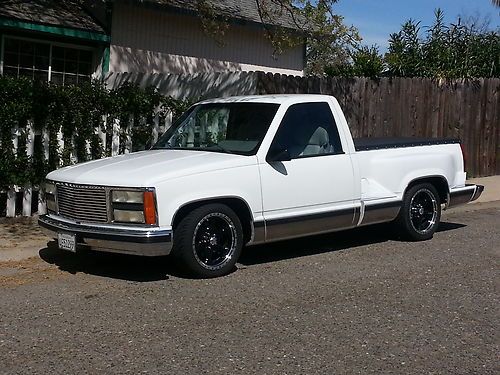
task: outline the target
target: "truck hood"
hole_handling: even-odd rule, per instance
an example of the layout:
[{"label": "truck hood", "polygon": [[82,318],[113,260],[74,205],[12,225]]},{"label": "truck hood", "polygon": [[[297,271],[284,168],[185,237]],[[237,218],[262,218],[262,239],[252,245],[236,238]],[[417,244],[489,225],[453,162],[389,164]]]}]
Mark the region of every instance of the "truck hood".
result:
[{"label": "truck hood", "polygon": [[240,167],[256,164],[256,157],[213,152],[182,150],[149,150],[96,160],[62,168],[49,173],[47,178],[51,180],[72,183],[109,186],[140,187],[153,187],[162,181],[198,173],[210,172],[216,170]]}]

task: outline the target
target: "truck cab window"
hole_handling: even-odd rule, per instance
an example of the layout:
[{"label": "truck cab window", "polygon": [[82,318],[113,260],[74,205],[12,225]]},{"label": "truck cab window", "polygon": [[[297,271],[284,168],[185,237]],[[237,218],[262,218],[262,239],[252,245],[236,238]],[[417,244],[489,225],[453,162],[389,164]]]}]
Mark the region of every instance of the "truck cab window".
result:
[{"label": "truck cab window", "polygon": [[237,102],[233,103],[225,103],[203,104],[195,106],[192,110],[182,117],[162,136],[153,148],[158,149],[183,149],[232,153],[244,155],[251,155],[255,154],[267,131],[278,109],[279,104],[265,103]]},{"label": "truck cab window", "polygon": [[290,106],[285,115],[278,130],[270,150],[287,150],[292,159],[302,157],[343,153],[339,135],[329,104],[325,102],[314,102],[312,103],[303,103]]}]

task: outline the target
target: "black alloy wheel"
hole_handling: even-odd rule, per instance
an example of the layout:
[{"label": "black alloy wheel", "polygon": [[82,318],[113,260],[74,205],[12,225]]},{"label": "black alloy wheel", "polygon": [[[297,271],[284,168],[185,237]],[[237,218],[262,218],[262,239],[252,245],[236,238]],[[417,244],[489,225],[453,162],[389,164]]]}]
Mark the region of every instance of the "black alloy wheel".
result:
[{"label": "black alloy wheel", "polygon": [[405,192],[401,209],[397,218],[396,222],[400,228],[403,235],[408,239],[416,241],[422,241],[432,238],[439,225],[441,216],[441,202],[440,197],[435,187],[429,183],[423,183],[412,186]]},{"label": "black alloy wheel", "polygon": [[412,226],[415,231],[421,234],[425,234],[432,229],[436,221],[438,214],[438,205],[437,200],[433,193],[426,188],[422,188],[416,192],[411,199],[410,206],[410,221]]},{"label": "black alloy wheel", "polygon": [[184,217],[174,229],[174,245],[172,254],[188,272],[196,277],[208,278],[222,276],[229,273],[234,269],[243,247],[243,234],[242,225],[239,218],[233,210],[224,204],[208,204],[195,209]]},{"label": "black alloy wheel", "polygon": [[199,263],[204,267],[211,270],[217,269],[224,265],[233,255],[236,248],[237,238],[235,225],[229,217],[219,212],[214,212],[207,215],[199,221],[194,231],[192,245],[194,254]]}]

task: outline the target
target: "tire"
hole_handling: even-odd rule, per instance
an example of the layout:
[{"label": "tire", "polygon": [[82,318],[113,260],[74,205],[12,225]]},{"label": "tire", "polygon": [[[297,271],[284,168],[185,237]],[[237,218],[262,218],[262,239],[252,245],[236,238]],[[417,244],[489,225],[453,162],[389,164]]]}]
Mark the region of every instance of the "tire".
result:
[{"label": "tire", "polygon": [[411,187],[405,193],[402,206],[396,221],[402,233],[405,238],[414,241],[424,241],[432,238],[439,225],[441,214],[441,204],[439,195],[436,189],[432,184],[426,183],[422,183]]},{"label": "tire", "polygon": [[182,219],[174,230],[174,236],[173,255],[184,269],[192,276],[203,278],[211,278],[226,275],[234,269],[243,247],[243,232],[241,223],[238,217],[231,208],[222,204],[207,204],[192,211]]}]

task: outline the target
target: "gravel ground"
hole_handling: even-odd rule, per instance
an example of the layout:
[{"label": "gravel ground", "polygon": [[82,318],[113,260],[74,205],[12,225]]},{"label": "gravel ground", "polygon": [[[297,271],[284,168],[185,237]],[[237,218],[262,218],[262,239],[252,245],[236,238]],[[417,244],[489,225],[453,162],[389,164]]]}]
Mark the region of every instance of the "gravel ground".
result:
[{"label": "gravel ground", "polygon": [[446,213],[440,230],[431,241],[417,243],[399,242],[388,225],[246,249],[236,272],[226,277],[212,280],[189,280],[178,275],[167,259],[145,259],[114,255],[74,255],[60,251],[51,246],[40,250],[40,258],[0,263],[0,374],[48,373],[53,374],[141,373],[162,374],[234,373],[283,374],[499,374],[499,309],[498,301],[500,245],[500,203],[475,208]]}]

